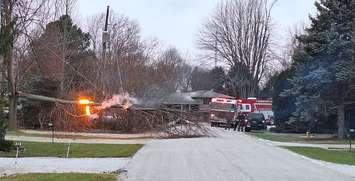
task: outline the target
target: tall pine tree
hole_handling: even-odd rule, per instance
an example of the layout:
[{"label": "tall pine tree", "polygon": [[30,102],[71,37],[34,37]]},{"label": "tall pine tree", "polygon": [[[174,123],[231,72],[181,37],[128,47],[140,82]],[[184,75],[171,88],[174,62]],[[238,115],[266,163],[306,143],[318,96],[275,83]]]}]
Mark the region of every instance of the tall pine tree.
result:
[{"label": "tall pine tree", "polygon": [[331,107],[336,107],[338,130],[338,136],[342,138],[345,136],[344,111],[346,104],[354,99],[355,97],[351,95],[352,89],[354,72],[348,67],[352,67],[354,63],[352,58],[353,52],[352,40],[353,30],[353,25],[352,0],[322,0],[315,4],[318,11],[318,15],[311,19],[311,27],[306,30],[306,34],[298,37],[300,46],[293,58],[294,62],[295,74],[292,79],[293,88],[288,91],[296,97],[296,103],[297,109],[294,115],[300,120],[311,121],[314,117],[315,113],[326,113],[331,110]]}]

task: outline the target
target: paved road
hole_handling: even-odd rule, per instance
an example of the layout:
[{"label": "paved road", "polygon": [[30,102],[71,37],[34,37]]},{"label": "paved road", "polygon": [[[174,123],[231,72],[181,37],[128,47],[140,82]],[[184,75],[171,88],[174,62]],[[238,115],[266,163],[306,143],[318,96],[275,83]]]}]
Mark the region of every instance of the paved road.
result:
[{"label": "paved road", "polygon": [[316,180],[329,181],[348,181],[355,180],[355,178],[333,170],[304,158],[289,151],[263,142],[242,133],[230,132],[226,132],[223,130],[215,130],[218,136],[214,138],[181,139],[169,140],[154,140],[150,142],[141,150],[134,157],[128,165],[128,174],[126,180],[131,181],[216,181],[312,181]]}]

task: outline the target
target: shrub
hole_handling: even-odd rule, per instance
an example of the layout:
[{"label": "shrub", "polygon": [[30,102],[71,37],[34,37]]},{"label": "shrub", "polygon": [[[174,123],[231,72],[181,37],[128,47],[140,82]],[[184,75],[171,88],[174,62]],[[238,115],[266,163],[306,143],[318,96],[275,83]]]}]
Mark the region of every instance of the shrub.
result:
[{"label": "shrub", "polygon": [[11,150],[15,149],[14,143],[11,141],[4,140],[0,140],[0,151],[7,152],[11,151]]},{"label": "shrub", "polygon": [[272,127],[271,129],[270,127],[270,132],[278,133],[282,133],[283,131],[281,128],[277,127]]}]

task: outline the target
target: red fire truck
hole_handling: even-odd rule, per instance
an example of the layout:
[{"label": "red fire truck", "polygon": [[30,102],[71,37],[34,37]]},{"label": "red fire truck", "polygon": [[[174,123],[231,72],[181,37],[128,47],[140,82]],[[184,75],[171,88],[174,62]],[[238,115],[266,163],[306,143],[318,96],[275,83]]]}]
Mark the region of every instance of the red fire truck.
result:
[{"label": "red fire truck", "polygon": [[234,124],[234,119],[238,112],[239,112],[239,108],[237,99],[223,98],[212,98],[210,106],[210,118],[211,126],[222,127],[226,126],[227,122],[227,121],[231,121],[232,124]]},{"label": "red fire truck", "polygon": [[247,113],[245,114],[254,113],[262,113],[266,119],[265,121],[270,124],[273,124],[273,120],[272,101],[270,100],[259,100],[256,98],[240,99],[218,98],[213,98],[211,102],[210,109],[210,118],[211,126],[224,127],[227,123],[227,121],[231,121],[231,125],[235,123],[234,121],[236,117],[239,113]]},{"label": "red fire truck", "polygon": [[250,98],[246,99],[238,99],[238,104],[241,112],[244,113],[262,113],[266,119],[266,121],[270,123],[271,124],[273,124],[273,119],[272,102],[271,100],[259,100],[256,98]]}]

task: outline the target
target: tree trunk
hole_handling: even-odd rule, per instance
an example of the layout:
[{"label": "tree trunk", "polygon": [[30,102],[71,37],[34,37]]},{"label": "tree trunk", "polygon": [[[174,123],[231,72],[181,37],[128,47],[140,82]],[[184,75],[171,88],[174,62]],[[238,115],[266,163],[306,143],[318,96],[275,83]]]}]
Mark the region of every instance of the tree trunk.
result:
[{"label": "tree trunk", "polygon": [[[17,91],[19,97],[28,99],[37,101],[41,101],[57,103],[64,104],[79,104],[78,100],[67,100],[61,99],[50,97],[39,95],[27,93],[21,91]],[[102,104],[98,103],[92,103],[91,105],[99,106]]]},{"label": "tree trunk", "polygon": [[16,79],[14,73],[13,59],[12,52],[12,48],[9,46],[5,56],[5,61],[7,65],[7,75],[8,89],[9,97],[8,95],[9,111],[9,121],[8,128],[11,130],[16,130],[17,128],[17,105],[16,86]]},{"label": "tree trunk", "polygon": [[7,62],[7,73],[8,89],[9,97],[8,95],[9,107],[9,123],[8,125],[10,130],[16,130],[17,128],[17,109],[16,111],[17,105],[16,85],[16,79],[15,79],[13,63],[12,58],[12,48],[6,52],[5,59],[6,64]]},{"label": "tree trunk", "polygon": [[343,139],[345,136],[345,105],[342,103],[341,103],[337,105],[337,117],[338,115],[337,120],[338,132],[337,134],[338,138]]},{"label": "tree trunk", "polygon": [[16,108],[17,99],[15,94],[11,95],[9,95],[9,121],[8,126],[9,130],[16,130],[17,128],[17,112]]},{"label": "tree trunk", "polygon": [[13,56],[13,52],[12,54],[13,49],[14,35],[14,28],[12,16],[12,7],[11,0],[4,0],[3,3],[4,13],[3,20],[4,36],[3,34],[4,48],[3,46],[4,52],[4,63],[6,66],[7,77],[9,100],[9,121],[8,126],[10,130],[16,130],[17,128],[17,117],[16,104],[17,100],[16,91],[16,78],[14,69]]}]

